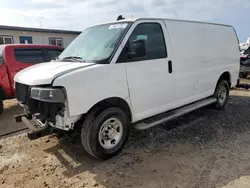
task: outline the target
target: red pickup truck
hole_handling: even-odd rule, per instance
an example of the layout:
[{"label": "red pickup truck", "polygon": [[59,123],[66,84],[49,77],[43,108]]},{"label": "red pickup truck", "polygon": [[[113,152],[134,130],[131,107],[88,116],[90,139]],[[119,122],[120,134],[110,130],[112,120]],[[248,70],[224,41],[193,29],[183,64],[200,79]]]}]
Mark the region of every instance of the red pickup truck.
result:
[{"label": "red pickup truck", "polygon": [[4,45],[0,45],[0,115],[3,110],[3,100],[8,99],[15,98],[14,80],[13,79],[16,73],[23,69],[28,67],[32,65],[44,62],[48,62],[56,57],[64,50],[62,47],[51,45],[46,45],[26,44],[8,44]]}]

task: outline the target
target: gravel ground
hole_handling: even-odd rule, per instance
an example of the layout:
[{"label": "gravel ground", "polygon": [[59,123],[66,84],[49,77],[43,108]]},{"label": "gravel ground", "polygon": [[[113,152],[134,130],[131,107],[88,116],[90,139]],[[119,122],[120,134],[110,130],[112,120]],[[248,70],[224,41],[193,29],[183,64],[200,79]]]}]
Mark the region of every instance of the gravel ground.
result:
[{"label": "gravel ground", "polygon": [[13,100],[5,100],[4,103],[4,111],[0,116],[0,137],[4,136],[2,135],[6,135],[6,136],[10,133],[11,133],[23,130],[25,128],[26,128],[24,124],[21,123],[19,124],[14,123],[14,116],[18,114],[23,113],[23,111],[22,107],[18,105],[18,103],[16,99],[11,99]]},{"label": "gravel ground", "polygon": [[133,131],[126,147],[118,156],[108,161],[101,162],[93,159],[85,153],[80,144],[71,144],[64,139],[59,140],[53,137],[46,137],[33,141],[28,140],[25,134],[14,136],[0,140],[0,187],[6,188],[19,187],[17,188],[28,187],[36,188],[47,187],[53,188],[60,187],[72,187],[76,188],[85,187],[112,187],[116,188],[120,187],[169,188],[204,188],[208,187],[215,188],[250,188],[250,182],[250,107],[250,90],[237,89],[231,92],[230,100],[224,111],[217,111],[208,107],[196,111],[176,120],[160,126],[141,132]]}]

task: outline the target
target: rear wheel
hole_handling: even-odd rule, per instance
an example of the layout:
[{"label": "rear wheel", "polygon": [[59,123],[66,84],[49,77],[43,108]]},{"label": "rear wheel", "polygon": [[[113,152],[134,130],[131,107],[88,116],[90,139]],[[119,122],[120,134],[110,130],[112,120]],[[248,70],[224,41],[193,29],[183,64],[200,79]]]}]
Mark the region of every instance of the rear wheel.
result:
[{"label": "rear wheel", "polygon": [[248,74],[249,73],[242,73],[241,71],[240,76],[240,78],[247,78]]},{"label": "rear wheel", "polygon": [[2,113],[4,108],[3,106],[3,102],[0,98],[0,115]]},{"label": "rear wheel", "polygon": [[223,109],[228,101],[229,95],[229,83],[227,81],[223,80],[221,80],[217,86],[215,91],[214,96],[217,100],[215,104],[215,108],[219,110]]},{"label": "rear wheel", "polygon": [[247,78],[248,77],[248,73],[244,73],[243,76],[243,78]]},{"label": "rear wheel", "polygon": [[127,141],[129,133],[129,121],[124,111],[120,109],[115,107],[111,107],[106,109],[101,112],[98,111],[98,109],[92,111],[86,118],[83,124],[81,132],[81,140],[84,147],[87,152],[94,157],[99,159],[106,160],[113,157],[119,153],[124,147]]}]

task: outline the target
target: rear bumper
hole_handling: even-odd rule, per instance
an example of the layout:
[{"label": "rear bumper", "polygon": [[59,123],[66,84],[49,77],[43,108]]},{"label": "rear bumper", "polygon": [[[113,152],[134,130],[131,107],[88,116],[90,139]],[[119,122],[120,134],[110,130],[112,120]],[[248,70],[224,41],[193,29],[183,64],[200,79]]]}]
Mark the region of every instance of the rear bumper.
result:
[{"label": "rear bumper", "polygon": [[29,139],[32,140],[34,140],[42,137],[48,135],[52,134],[56,132],[53,128],[47,125],[46,126],[42,126],[37,122],[33,123],[31,114],[25,113],[24,114],[16,115],[14,118],[16,123],[24,123],[24,124],[28,129],[29,130],[27,134]]}]

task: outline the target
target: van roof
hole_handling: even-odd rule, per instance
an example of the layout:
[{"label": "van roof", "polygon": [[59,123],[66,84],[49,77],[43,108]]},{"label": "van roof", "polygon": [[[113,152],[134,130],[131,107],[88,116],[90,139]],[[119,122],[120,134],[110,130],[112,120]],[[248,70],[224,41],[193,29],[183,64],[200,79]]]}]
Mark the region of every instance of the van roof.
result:
[{"label": "van roof", "polygon": [[[155,18],[151,17],[153,18],[147,17],[148,18],[144,17],[146,18],[141,17],[143,18],[138,18],[124,19],[116,21],[111,21],[103,23],[102,24],[120,23],[125,22],[134,22],[140,20],[163,20],[176,21],[185,22],[200,23],[206,24],[219,25],[223,26],[232,27],[231,25],[218,23],[212,22],[205,22],[199,21],[187,20],[177,19],[161,18]],[[101,24],[96,24],[99,25]]]},{"label": "van roof", "polygon": [[54,45],[40,44],[1,44],[0,47],[2,49],[6,47],[21,47],[25,48],[26,46],[26,48],[30,47],[34,47],[39,48],[37,47],[44,48],[50,48],[59,49],[63,49],[63,47],[58,46]]}]

